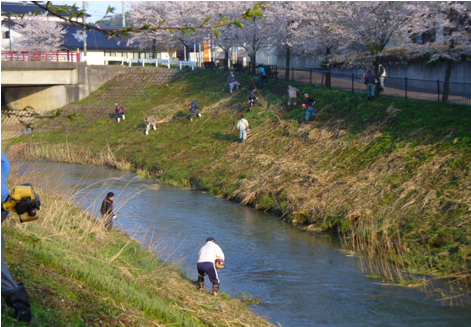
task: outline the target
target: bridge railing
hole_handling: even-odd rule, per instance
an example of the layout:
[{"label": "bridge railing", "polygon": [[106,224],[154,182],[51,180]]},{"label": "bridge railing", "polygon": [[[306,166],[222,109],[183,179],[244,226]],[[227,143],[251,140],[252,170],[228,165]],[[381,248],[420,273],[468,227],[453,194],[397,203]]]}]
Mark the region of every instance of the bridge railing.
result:
[{"label": "bridge railing", "polygon": [[72,52],[39,52],[17,51],[1,51],[1,61],[34,61],[57,62],[80,62],[80,53]]}]

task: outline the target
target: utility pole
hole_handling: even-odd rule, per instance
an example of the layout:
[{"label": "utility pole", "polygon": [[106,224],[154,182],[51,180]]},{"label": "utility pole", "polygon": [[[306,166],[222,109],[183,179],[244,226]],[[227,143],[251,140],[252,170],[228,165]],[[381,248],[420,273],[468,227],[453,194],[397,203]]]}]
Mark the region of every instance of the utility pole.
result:
[{"label": "utility pole", "polygon": [[[85,38],[84,41],[83,52],[84,50],[84,55],[87,61],[87,38]],[[86,1],[83,1],[83,5],[84,15],[83,20],[84,26],[86,23]],[[84,33],[88,32],[87,31],[86,27],[83,28]]]},{"label": "utility pole", "polygon": [[122,26],[124,29],[125,25],[125,3],[126,2],[122,1]]}]

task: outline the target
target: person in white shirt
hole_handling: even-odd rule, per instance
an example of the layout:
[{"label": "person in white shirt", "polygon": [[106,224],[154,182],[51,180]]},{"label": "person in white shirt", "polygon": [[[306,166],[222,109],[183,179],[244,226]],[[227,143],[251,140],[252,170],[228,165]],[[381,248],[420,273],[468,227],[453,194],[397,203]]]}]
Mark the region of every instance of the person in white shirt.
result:
[{"label": "person in white shirt", "polygon": [[383,64],[379,64],[379,74],[378,72],[379,80],[379,92],[384,92],[384,83],[385,79],[387,76],[386,69],[381,65]]},{"label": "person in white shirt", "polygon": [[249,124],[244,115],[243,114],[237,124],[237,128],[239,131],[239,137],[240,143],[244,142],[247,137],[247,130],[249,130]]},{"label": "person in white shirt", "polygon": [[197,264],[199,289],[204,291],[204,280],[206,273],[213,285],[213,289],[212,290],[214,295],[218,294],[220,282],[215,264],[215,260],[225,260],[224,254],[221,248],[217,245],[215,240],[212,236],[206,239],[206,244],[200,249],[198,262]]}]

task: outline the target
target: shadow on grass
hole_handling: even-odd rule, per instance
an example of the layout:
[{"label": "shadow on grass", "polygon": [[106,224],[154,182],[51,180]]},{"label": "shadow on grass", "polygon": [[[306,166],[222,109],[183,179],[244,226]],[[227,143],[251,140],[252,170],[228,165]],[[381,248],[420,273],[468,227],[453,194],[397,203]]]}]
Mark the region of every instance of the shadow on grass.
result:
[{"label": "shadow on grass", "polygon": [[217,140],[224,141],[232,142],[236,142],[240,139],[238,137],[233,134],[224,134],[220,132],[214,132],[213,134],[213,138]]}]

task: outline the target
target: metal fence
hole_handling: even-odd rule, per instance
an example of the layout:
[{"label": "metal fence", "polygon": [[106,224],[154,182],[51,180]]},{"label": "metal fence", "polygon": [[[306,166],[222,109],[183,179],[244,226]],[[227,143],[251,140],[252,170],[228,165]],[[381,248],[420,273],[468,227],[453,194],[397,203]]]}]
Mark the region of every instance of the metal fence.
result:
[{"label": "metal fence", "polygon": [[80,53],[72,52],[38,52],[16,51],[1,51],[1,61],[35,61],[58,62],[80,62]]},{"label": "metal fence", "polygon": [[[446,82],[438,80],[434,81],[405,78],[386,77],[384,81],[384,92],[380,94],[396,97],[401,97],[407,99],[412,99],[430,101],[436,101],[471,106],[471,83],[464,83]],[[338,89],[347,90],[354,92],[366,92],[366,86],[363,82],[363,75],[351,73],[344,73],[330,72],[320,69],[294,69],[278,68],[278,79],[285,79],[288,72],[288,81]],[[448,87],[448,98],[444,99],[444,92]]]}]

